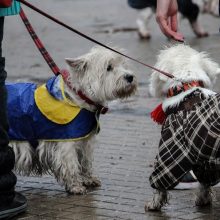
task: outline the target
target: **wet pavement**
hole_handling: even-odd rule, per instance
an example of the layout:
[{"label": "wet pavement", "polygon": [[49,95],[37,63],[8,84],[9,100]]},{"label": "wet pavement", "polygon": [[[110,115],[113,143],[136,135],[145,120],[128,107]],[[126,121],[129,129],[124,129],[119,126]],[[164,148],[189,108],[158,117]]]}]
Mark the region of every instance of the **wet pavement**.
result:
[{"label": "wet pavement", "polygon": [[[149,115],[151,110],[161,101],[148,96],[148,81],[151,70],[131,61],[131,68],[136,72],[139,83],[138,93],[126,101],[110,103],[110,113],[100,118],[101,130],[97,138],[99,143],[95,148],[94,161],[94,173],[102,180],[102,186],[91,191],[87,195],[79,196],[68,195],[52,176],[34,177],[26,177],[18,176],[18,181],[16,189],[28,197],[28,209],[26,213],[14,219],[75,219],[86,219],[90,220],[109,219],[153,220],[200,219],[220,219],[220,190],[218,186],[214,188],[216,195],[212,206],[198,209],[194,203],[194,195],[197,189],[185,190],[174,190],[170,192],[171,197],[170,204],[163,208],[161,212],[153,212],[145,213],[144,208],[145,202],[151,200],[153,192],[149,184],[148,178],[152,170],[152,166],[157,150],[160,132],[160,127],[152,122]],[[149,64],[154,65],[157,52],[166,45],[170,44],[160,32],[153,18],[150,25],[152,30],[152,39],[148,41],[140,41],[137,34],[135,20],[138,12],[129,8],[125,1],[113,0],[109,1],[103,0],[56,0],[38,1],[30,0],[30,2],[75,28],[108,45],[125,49],[125,53]],[[5,53],[9,81],[32,81],[40,83],[46,81],[52,74],[28,35],[19,17],[10,17],[6,19],[5,30],[4,55]],[[29,17],[31,22],[50,53],[60,67],[65,67],[64,58],[78,56],[87,52],[94,44],[61,27],[42,17],[24,6],[25,11]],[[206,15],[202,15],[201,20],[206,30],[210,32],[210,37],[203,39],[196,39],[185,19],[181,21],[180,28],[185,35],[187,44],[191,45],[195,49],[207,51],[220,64],[220,39],[218,33],[220,19]],[[215,91],[220,91],[219,79],[215,86]]]}]

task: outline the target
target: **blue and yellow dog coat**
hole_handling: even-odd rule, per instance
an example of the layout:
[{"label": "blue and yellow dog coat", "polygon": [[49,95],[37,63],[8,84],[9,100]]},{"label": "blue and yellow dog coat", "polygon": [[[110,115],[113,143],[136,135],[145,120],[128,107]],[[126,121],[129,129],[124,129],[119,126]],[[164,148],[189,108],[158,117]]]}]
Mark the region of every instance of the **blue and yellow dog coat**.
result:
[{"label": "blue and yellow dog coat", "polygon": [[9,127],[10,125],[9,134],[10,141],[28,141],[33,145],[37,146],[38,140],[53,141],[71,141],[80,140],[88,137],[99,128],[97,116],[95,112],[92,112],[85,109],[80,109],[80,107],[68,100],[64,93],[63,79],[60,75],[52,78],[45,84],[37,88],[37,85],[33,83],[8,83],[6,86],[8,93],[8,103],[7,107],[8,111]]}]

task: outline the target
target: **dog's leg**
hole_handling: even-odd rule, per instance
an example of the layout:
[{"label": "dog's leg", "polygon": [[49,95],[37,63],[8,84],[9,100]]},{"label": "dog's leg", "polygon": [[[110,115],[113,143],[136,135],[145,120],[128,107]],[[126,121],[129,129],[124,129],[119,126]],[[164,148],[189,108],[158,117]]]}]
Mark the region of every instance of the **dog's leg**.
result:
[{"label": "dog's leg", "polygon": [[152,8],[150,7],[147,8],[141,11],[139,15],[137,20],[136,21],[138,28],[138,33],[140,38],[143,39],[150,39],[151,37],[151,36],[148,26],[150,20],[153,14]]},{"label": "dog's leg", "polygon": [[34,169],[34,164],[33,160],[34,156],[34,152],[28,142],[11,142],[10,144],[15,154],[15,169],[19,174],[26,175],[30,175],[31,173]]},{"label": "dog's leg", "polygon": [[93,171],[92,171],[93,153],[93,148],[95,140],[94,139],[90,139],[90,141],[86,143],[82,144],[84,145],[83,148],[79,149],[81,150],[81,158],[80,162],[82,169],[83,180],[83,184],[87,187],[97,187],[101,186],[101,181],[96,177],[92,175]]},{"label": "dog's leg", "polygon": [[167,192],[166,190],[160,191],[162,190],[157,190],[155,194],[154,195],[153,200],[145,205],[145,211],[160,211],[163,206],[168,203],[168,197]]},{"label": "dog's leg", "polygon": [[201,38],[202,37],[206,37],[208,36],[208,32],[204,31],[204,30],[200,22],[199,21],[200,8],[202,8],[204,4],[201,0],[196,0],[192,1],[184,1],[184,3],[179,2],[180,5],[179,10],[180,11],[182,15],[188,19],[193,30],[197,37]]},{"label": "dog's leg", "polygon": [[204,184],[201,184],[199,190],[199,191],[196,197],[195,204],[198,206],[206,206],[211,204],[212,203],[212,199],[213,193],[211,187]]},{"label": "dog's leg", "polygon": [[83,183],[81,172],[81,166],[78,160],[77,148],[80,148],[80,142],[48,142],[43,144],[43,143],[39,145],[38,150],[39,157],[40,161],[43,165],[42,166],[46,169],[51,170],[54,174],[58,182],[65,186],[66,192],[73,194],[85,194],[86,190],[82,183]]},{"label": "dog's leg", "polygon": [[202,26],[200,22],[198,21],[200,20],[195,20],[197,21],[190,22],[192,29],[198,38],[208,37],[209,36],[208,32],[205,31]]}]

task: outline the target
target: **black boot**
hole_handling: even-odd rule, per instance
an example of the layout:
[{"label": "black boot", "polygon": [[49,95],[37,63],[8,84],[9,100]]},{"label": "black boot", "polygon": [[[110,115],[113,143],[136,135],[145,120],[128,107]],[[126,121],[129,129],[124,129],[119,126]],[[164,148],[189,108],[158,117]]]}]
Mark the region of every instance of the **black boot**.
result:
[{"label": "black boot", "polygon": [[26,211],[27,207],[27,201],[25,197],[21,194],[17,192],[14,193],[14,197],[13,199],[10,203],[6,203],[1,206],[0,207],[0,219],[8,219],[13,217],[25,211]]}]

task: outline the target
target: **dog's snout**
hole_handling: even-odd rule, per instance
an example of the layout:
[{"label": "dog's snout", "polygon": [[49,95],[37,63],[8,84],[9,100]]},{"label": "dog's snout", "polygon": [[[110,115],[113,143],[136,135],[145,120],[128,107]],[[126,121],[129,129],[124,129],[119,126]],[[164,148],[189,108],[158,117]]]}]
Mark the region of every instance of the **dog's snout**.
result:
[{"label": "dog's snout", "polygon": [[124,77],[127,81],[127,82],[131,83],[132,82],[134,77],[132,77],[134,76],[130,74],[126,74]]}]

